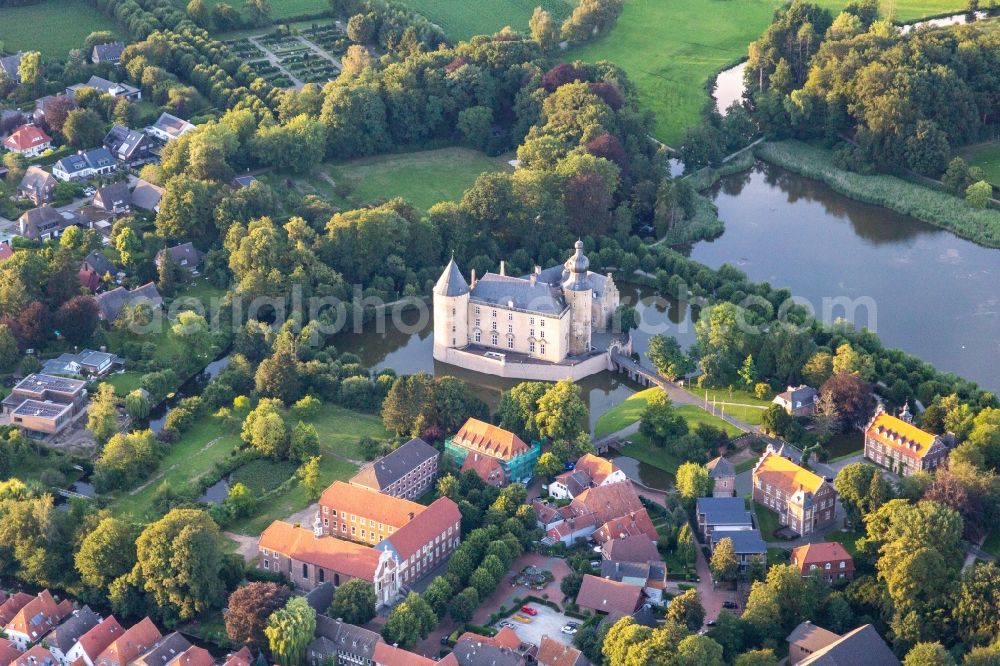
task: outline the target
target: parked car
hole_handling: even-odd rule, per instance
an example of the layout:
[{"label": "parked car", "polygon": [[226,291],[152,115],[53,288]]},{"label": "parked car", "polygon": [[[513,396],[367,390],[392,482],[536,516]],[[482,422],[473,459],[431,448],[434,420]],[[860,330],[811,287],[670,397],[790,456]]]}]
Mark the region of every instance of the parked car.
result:
[{"label": "parked car", "polygon": [[733,601],[728,601],[728,600],[723,602],[722,607],[726,609],[734,609],[738,608],[738,605]]},{"label": "parked car", "polygon": [[94,196],[96,193],[96,189],[92,187],[88,187],[84,189],[84,194],[87,196]]},{"label": "parked car", "polygon": [[501,621],[498,626],[502,628],[507,628],[514,629],[515,625],[511,622],[507,621]]},{"label": "parked car", "polygon": [[521,612],[526,614],[530,616],[536,616],[538,612],[537,610],[529,606],[526,605],[521,607]]},{"label": "parked car", "polygon": [[577,628],[568,626],[570,625],[566,625],[561,628],[561,633],[568,635],[573,635],[577,632]]}]

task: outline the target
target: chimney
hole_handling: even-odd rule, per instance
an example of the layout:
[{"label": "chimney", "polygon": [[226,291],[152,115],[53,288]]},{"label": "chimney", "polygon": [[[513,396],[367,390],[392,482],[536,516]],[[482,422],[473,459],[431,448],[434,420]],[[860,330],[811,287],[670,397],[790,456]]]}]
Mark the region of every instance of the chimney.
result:
[{"label": "chimney", "polygon": [[529,278],[530,286],[534,287],[536,284],[537,278],[537,274],[533,273],[529,276]]},{"label": "chimney", "polygon": [[505,261],[501,259],[500,263],[500,267],[499,271],[501,276],[505,276],[506,275],[505,270]]},{"label": "chimney", "polygon": [[476,283],[476,272],[474,268],[471,270],[471,274],[470,287],[475,287]]},{"label": "chimney", "polygon": [[538,275],[541,271],[541,266],[536,264],[534,267],[534,274]]}]

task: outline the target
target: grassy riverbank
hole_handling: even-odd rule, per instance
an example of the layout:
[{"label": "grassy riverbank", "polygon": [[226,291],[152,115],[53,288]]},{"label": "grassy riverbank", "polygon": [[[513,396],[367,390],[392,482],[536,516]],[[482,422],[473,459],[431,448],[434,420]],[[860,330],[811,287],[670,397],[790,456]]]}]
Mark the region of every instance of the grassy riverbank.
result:
[{"label": "grassy riverbank", "polygon": [[989,209],[980,210],[969,207],[957,197],[889,175],[865,176],[834,167],[830,151],[797,141],[783,141],[774,143],[762,143],[756,147],[755,154],[761,159],[809,178],[820,180],[839,193],[862,202],[882,206],[944,228],[972,241],[988,247],[1000,248],[1000,211]]}]

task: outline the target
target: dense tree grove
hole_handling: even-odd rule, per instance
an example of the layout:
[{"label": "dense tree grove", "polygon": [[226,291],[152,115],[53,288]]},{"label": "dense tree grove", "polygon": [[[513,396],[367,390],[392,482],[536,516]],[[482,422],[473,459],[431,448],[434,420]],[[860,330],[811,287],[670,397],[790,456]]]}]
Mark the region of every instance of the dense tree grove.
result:
[{"label": "dense tree grove", "polygon": [[952,149],[978,140],[997,122],[996,110],[1000,94],[1000,36],[995,30],[975,24],[938,30],[915,30],[905,34],[889,23],[877,19],[877,4],[869,0],[852,3],[834,20],[827,10],[800,0],[778,14],[772,26],[751,46],[746,78],[758,120],[771,135],[836,140],[846,136],[853,140],[839,152],[845,166],[858,170],[890,171],[904,167],[923,175],[938,177],[945,171]]}]

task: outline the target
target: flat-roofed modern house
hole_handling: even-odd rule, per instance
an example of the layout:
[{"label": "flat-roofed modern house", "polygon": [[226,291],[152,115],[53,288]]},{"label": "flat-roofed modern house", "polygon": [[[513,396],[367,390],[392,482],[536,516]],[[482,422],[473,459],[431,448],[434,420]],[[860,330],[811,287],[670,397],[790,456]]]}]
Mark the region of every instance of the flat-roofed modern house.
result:
[{"label": "flat-roofed modern house", "polygon": [[361,486],[386,495],[416,500],[432,487],[437,474],[440,452],[420,438],[414,438],[388,454],[363,467],[350,481],[351,485]]},{"label": "flat-roofed modern house", "polygon": [[154,124],[146,128],[146,133],[155,138],[165,143],[171,140],[178,138],[184,134],[195,129],[194,125],[186,121],[171,114],[163,112]]},{"label": "flat-roofed modern house", "polygon": [[914,425],[909,409],[905,406],[899,417],[886,413],[880,405],[865,430],[865,439],[864,452],[866,458],[902,476],[909,476],[920,471],[932,471],[945,462],[949,453],[949,447],[943,438],[923,430]]},{"label": "flat-roofed modern house", "polygon": [[60,432],[78,415],[85,412],[87,403],[86,383],[81,380],[43,374],[31,374],[20,381],[2,402],[3,410],[10,415],[12,424],[31,432],[48,435]]}]

